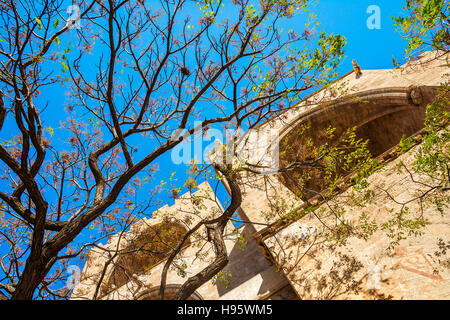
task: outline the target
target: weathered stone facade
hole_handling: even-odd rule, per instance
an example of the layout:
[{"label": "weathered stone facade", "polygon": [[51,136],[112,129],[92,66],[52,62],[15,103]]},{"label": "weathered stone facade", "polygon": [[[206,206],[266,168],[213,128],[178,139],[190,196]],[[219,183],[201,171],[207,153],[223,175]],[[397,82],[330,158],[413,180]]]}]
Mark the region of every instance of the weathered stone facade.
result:
[{"label": "weathered stone facade", "polygon": [[[392,239],[387,236],[387,231],[380,228],[366,240],[351,236],[341,245],[311,245],[322,241],[320,233],[324,228],[321,222],[333,224],[331,210],[336,207],[345,212],[340,219],[356,223],[362,212],[381,225],[402,209],[402,203],[416,198],[424,187],[417,182],[426,182],[426,177],[414,176],[414,181],[406,170],[399,172],[397,165],[402,162],[409,167],[414,160],[415,148],[388,163],[382,172],[376,173],[369,177],[368,181],[373,194],[364,206],[357,205],[352,199],[352,187],[332,200],[325,203],[314,213],[324,219],[321,221],[312,213],[265,238],[264,243],[291,282],[299,296],[305,299],[372,299],[377,297],[399,299],[450,299],[450,275],[449,254],[441,254],[439,241],[448,241],[450,233],[450,220],[448,207],[442,215],[434,206],[425,206],[421,212],[419,199],[407,204],[412,216],[424,215],[431,224],[425,227],[422,235],[409,237],[391,250],[387,250]],[[347,290],[357,282],[361,284],[359,290]],[[329,276],[334,269],[338,274],[336,280]],[[348,277],[344,277],[343,273],[348,273]]]},{"label": "weathered stone facade", "polygon": [[[254,239],[248,235],[249,231],[246,227],[235,228],[230,222],[225,233],[229,235],[225,241],[230,262],[226,268],[231,271],[232,275],[227,286],[216,282],[210,281],[197,290],[195,298],[208,299],[247,299],[251,300],[265,298],[275,294],[283,295],[290,298],[295,296],[286,279],[281,273],[276,271],[274,266],[261,252]],[[190,227],[201,219],[215,217],[222,208],[213,198],[214,193],[207,181],[199,185],[196,193],[182,195],[176,200],[174,205],[161,207],[150,219],[144,219],[135,223],[129,232],[110,238],[106,245],[91,250],[82,273],[81,283],[73,290],[72,299],[92,299],[107,262],[118,251],[126,247],[127,243],[148,226],[155,225],[168,219],[176,219],[180,221],[189,221]],[[152,267],[148,273],[136,275],[126,284],[111,291],[107,294],[101,294],[101,284],[96,298],[107,299],[145,299],[157,295],[157,290],[160,284],[161,274],[164,265],[164,261]],[[214,257],[212,250],[207,248],[202,251],[208,253],[200,259],[196,254],[200,248],[209,244],[204,240],[195,241],[194,237],[192,245],[182,250],[180,258],[175,261],[179,264],[187,264],[186,275],[180,274],[175,267],[168,271],[167,284],[169,288],[173,288],[184,283],[187,276],[191,276],[200,271],[210,263]],[[246,235],[245,249],[235,240],[242,235]],[[105,271],[104,284],[112,271],[113,263]],[[191,201],[196,198],[202,198],[202,204],[197,206]],[[205,235],[206,229],[201,229],[200,236]]]},{"label": "weathered stone facade", "polygon": [[[385,164],[384,169],[368,177],[370,196],[361,202],[351,185],[343,183],[341,193],[334,198],[326,200],[312,196],[304,202],[295,197],[290,188],[279,175],[257,175],[249,172],[242,175],[243,202],[238,212],[245,224],[238,229],[229,223],[227,231],[231,236],[226,240],[230,263],[225,269],[231,272],[227,287],[216,281],[209,281],[198,289],[193,299],[390,299],[450,299],[449,253],[442,246],[449,241],[450,229],[449,207],[444,206],[442,215],[434,206],[421,204],[421,199],[415,199],[427,181],[427,176],[413,175],[406,169],[411,167],[419,144],[404,154],[397,156],[395,147],[402,135],[416,135],[419,142],[426,106],[434,98],[436,86],[450,78],[446,57],[434,59],[436,53],[427,53],[418,60],[394,70],[363,70],[359,78],[351,71],[330,86],[312,95],[289,110],[261,125],[259,129],[274,128],[279,130],[281,138],[296,141],[295,128],[307,121],[312,123],[310,135],[332,125],[339,131],[355,126],[360,137],[371,141],[370,152]],[[89,299],[93,297],[102,270],[116,248],[126,245],[127,240],[142,231],[145,225],[153,225],[173,217],[185,221],[190,220],[191,225],[202,218],[215,216],[223,209],[214,198],[214,192],[206,181],[194,195],[206,199],[198,209],[189,194],[180,197],[172,207],[162,207],[152,218],[137,222],[129,233],[111,239],[102,249],[92,249],[84,269],[82,281],[74,290],[72,299]],[[407,205],[411,215],[423,215],[432,223],[425,227],[423,234],[408,237],[390,250],[392,239],[387,236],[387,230],[377,229],[367,240],[351,235],[338,244],[325,240],[327,224],[337,225],[335,210],[340,210],[339,219],[349,223],[358,222],[362,214],[381,225]],[[104,299],[141,299],[146,296],[155,298],[164,261],[145,274],[138,275],[126,284],[100,297]],[[189,276],[203,269],[214,256],[211,251],[200,260],[196,255],[199,246],[209,246],[204,239],[184,249],[179,260],[186,265],[186,274],[182,275],[174,268],[169,271],[167,284],[175,288]],[[316,209],[298,219],[285,221],[285,208],[302,210],[312,204]],[[240,249],[243,234],[246,238],[246,250]],[[399,163],[405,163],[403,172],[398,170]]]}]

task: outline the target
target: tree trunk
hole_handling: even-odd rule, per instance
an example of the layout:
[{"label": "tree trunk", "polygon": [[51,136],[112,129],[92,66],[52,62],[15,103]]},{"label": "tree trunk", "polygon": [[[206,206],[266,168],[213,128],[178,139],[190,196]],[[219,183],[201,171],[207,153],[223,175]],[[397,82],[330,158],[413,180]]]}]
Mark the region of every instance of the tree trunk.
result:
[{"label": "tree trunk", "polygon": [[19,281],[13,294],[12,295],[11,300],[32,300],[34,292],[43,279],[45,275],[45,268],[42,259],[38,259],[40,260],[29,263],[27,260],[26,266]]}]

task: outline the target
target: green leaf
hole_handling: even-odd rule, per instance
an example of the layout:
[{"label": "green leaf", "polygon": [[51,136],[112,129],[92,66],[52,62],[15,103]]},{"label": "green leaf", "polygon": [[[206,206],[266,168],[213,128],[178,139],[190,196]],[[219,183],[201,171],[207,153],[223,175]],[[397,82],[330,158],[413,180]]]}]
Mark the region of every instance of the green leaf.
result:
[{"label": "green leaf", "polygon": [[39,31],[43,30],[42,29],[42,23],[40,19],[36,17],[35,19],[38,24]]}]

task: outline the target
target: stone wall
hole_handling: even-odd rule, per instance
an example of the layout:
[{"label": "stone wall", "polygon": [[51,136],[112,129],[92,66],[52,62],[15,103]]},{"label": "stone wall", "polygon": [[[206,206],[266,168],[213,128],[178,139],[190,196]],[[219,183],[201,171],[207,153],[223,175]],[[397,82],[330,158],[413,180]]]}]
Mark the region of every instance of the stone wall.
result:
[{"label": "stone wall", "polygon": [[[328,126],[339,127],[342,131],[351,126],[357,126],[362,138],[371,138],[374,156],[378,156],[399,142],[400,137],[404,134],[408,136],[421,129],[425,105],[432,100],[434,89],[450,78],[450,72],[446,62],[448,58],[435,52],[426,52],[416,61],[410,62],[396,69],[388,70],[363,70],[362,77],[356,78],[353,72],[348,73],[328,86],[306,98],[291,108],[257,127],[260,130],[277,129],[280,133],[280,140],[292,133],[294,141],[296,129],[301,122],[312,121],[312,129],[309,135],[314,138],[319,136],[319,131],[326,129]],[[242,175],[243,201],[240,212],[243,219],[254,222],[254,230],[261,231],[267,227],[263,224],[274,224],[287,213],[282,208],[302,207],[303,202],[296,199],[290,189],[275,175],[259,175],[247,172]],[[414,87],[422,92],[423,102],[412,98]]]},{"label": "stone wall", "polygon": [[[410,174],[407,170],[399,171],[398,164],[402,161],[409,169],[415,158],[415,152],[420,145],[388,164],[383,170],[370,176],[368,180],[371,196],[362,204],[355,199],[355,192],[352,187],[337,197],[324,203],[315,211],[264,239],[265,244],[290,281],[301,299],[374,299],[381,298],[404,299],[450,299],[450,252],[446,251],[444,246],[449,244],[450,226],[450,210],[447,202],[442,215],[433,204],[421,203],[420,199],[413,200],[426,189],[421,183],[427,183],[427,177]],[[325,240],[324,235],[328,233],[327,226],[332,228],[345,220],[347,224],[358,223],[362,213],[379,225],[389,220],[404,207],[406,201],[409,212],[405,218],[411,219],[421,215],[431,223],[423,229],[423,235],[409,235],[397,245],[389,248],[393,240],[387,236],[388,230],[378,229],[368,240],[350,235],[342,244]],[[335,217],[339,210],[339,220]]]},{"label": "stone wall", "polygon": [[[255,240],[249,235],[249,231],[246,227],[236,228],[229,222],[226,232],[227,236],[225,241],[230,261],[229,265],[225,268],[226,274],[231,273],[226,279],[227,284],[220,282],[209,281],[198,289],[195,296],[204,299],[263,299],[282,288],[293,297],[292,291],[287,290],[291,287],[286,279],[260,251]],[[187,225],[191,227],[202,218],[215,217],[224,210],[214,197],[214,193],[207,181],[198,186],[198,191],[192,194],[187,193],[176,200],[174,206],[164,206],[154,213],[151,219],[142,219],[133,224],[130,231],[110,238],[107,244],[91,250],[82,273],[82,282],[73,290],[72,299],[92,299],[106,263],[116,251],[126,247],[127,242],[151,225],[155,225],[168,219],[189,222]],[[184,283],[188,277],[196,274],[208,265],[214,258],[214,254],[210,244],[206,240],[206,231],[203,227],[196,237],[191,237],[191,246],[184,249],[175,261],[177,265],[186,265],[185,274],[180,273],[175,267],[170,268],[167,278],[167,285],[171,288],[167,294],[173,294],[174,288]],[[105,295],[99,294],[98,299],[142,299],[156,297],[155,289],[159,288],[164,260],[145,274],[135,274],[129,282]],[[106,271],[103,283],[108,282],[114,263]],[[191,201],[197,197],[202,199],[201,204],[197,206]],[[243,236],[247,240],[241,243],[236,240]],[[201,252],[202,256],[197,255]]]},{"label": "stone wall", "polygon": [[[295,198],[288,188],[273,175],[242,174],[243,201],[240,212],[242,218],[254,222],[255,235],[283,271],[301,299],[372,299],[376,298],[413,299],[449,299],[449,263],[442,250],[443,242],[447,245],[450,233],[447,206],[442,216],[432,207],[423,208],[423,215],[432,223],[424,229],[424,234],[404,241],[393,250],[387,250],[390,243],[386,230],[379,230],[368,240],[353,237],[337,246],[324,241],[326,225],[337,226],[336,211],[346,212],[342,218],[351,221],[359,220],[363,212],[381,224],[402,208],[400,202],[414,198],[421,185],[411,181],[409,173],[398,174],[396,166],[400,161],[412,161],[414,150],[388,164],[385,170],[374,175],[369,180],[374,186],[372,202],[364,208],[347,201],[352,193],[351,189],[321,206],[318,210],[289,225],[283,218],[291,211],[302,211],[308,204]],[[341,127],[357,125],[364,137],[374,140],[373,152],[383,160],[390,159],[389,149],[397,144],[402,134],[409,136],[422,128],[425,105],[432,100],[434,88],[450,79],[446,56],[435,59],[436,53],[430,52],[421,56],[420,59],[393,70],[363,70],[363,76],[357,79],[353,73],[347,74],[326,88],[312,95],[290,109],[260,126],[261,130],[275,128],[280,130],[282,139],[295,129],[306,118],[317,122],[312,128],[311,135],[318,134],[318,129],[342,123]],[[412,215],[422,214],[419,201],[414,201],[408,206]],[[375,99],[365,102],[358,99],[375,93]],[[423,93],[417,100],[417,88]],[[311,204],[316,205],[319,199],[312,199]],[[389,195],[385,192],[377,188],[387,188]],[[293,136],[293,140],[301,138]]]}]

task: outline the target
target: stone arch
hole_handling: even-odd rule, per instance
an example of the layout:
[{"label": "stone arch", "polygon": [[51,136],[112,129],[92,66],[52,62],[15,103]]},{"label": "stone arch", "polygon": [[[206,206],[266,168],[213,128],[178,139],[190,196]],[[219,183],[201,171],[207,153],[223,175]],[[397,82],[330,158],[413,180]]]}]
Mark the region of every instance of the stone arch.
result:
[{"label": "stone arch", "polygon": [[[372,156],[376,157],[398,144],[403,135],[409,137],[422,129],[424,124],[426,105],[432,101],[436,93],[436,87],[397,87],[369,90],[324,103],[311,110],[300,115],[283,128],[280,135],[280,167],[296,160],[290,152],[282,152],[294,148],[298,155],[304,145],[309,141],[314,145],[318,146],[326,142],[334,145],[347,129],[355,127],[355,131],[358,139],[369,140],[368,148]],[[317,177],[306,183],[305,190],[310,190],[304,194],[303,199],[310,198],[320,192],[323,185],[320,179],[320,170],[315,170]],[[278,175],[280,179],[291,191],[296,192],[294,185],[294,179],[304,173],[306,169],[296,169],[292,171]],[[326,141],[324,132],[330,127],[335,128],[334,137],[331,141]],[[303,156],[306,160],[310,155],[305,151]],[[309,129],[304,129],[307,124]]]},{"label": "stone arch", "polygon": [[[119,288],[136,277],[145,274],[154,267],[167,259],[173,247],[176,247],[188,230],[183,224],[176,220],[170,220],[154,225],[149,225],[129,239],[126,246],[120,250],[118,257],[114,259],[113,266],[106,280],[102,285],[102,295],[107,294]],[[187,239],[183,245],[183,249],[190,245],[190,239]]]}]

